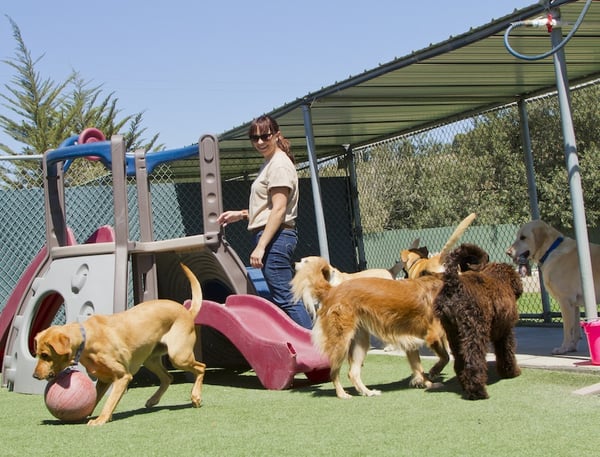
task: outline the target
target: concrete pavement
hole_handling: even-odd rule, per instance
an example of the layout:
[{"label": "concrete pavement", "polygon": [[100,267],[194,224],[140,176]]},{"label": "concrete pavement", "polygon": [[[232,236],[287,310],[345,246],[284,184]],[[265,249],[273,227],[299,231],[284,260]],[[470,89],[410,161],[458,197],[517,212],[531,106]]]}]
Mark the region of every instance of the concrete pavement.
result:
[{"label": "concrete pavement", "polygon": [[[517,341],[517,358],[519,365],[523,368],[535,368],[540,369],[595,373],[599,375],[597,383],[574,392],[581,395],[600,394],[600,365],[592,364],[586,335],[582,332],[582,339],[579,344],[579,351],[562,355],[551,355],[553,348],[559,346],[562,341],[562,327],[549,327],[539,326],[525,327],[515,327],[515,333]],[[370,353],[397,355],[405,355],[400,351],[387,351],[383,349],[372,349]],[[425,358],[435,356],[427,349],[423,347],[421,355]],[[495,355],[491,351],[488,355],[488,360],[495,360]]]},{"label": "concrete pavement", "polygon": [[[594,365],[591,361],[587,338],[582,331],[582,339],[579,344],[579,351],[562,355],[551,355],[552,348],[559,346],[562,341],[562,327],[533,327],[517,327],[515,330],[517,341],[517,359],[522,367],[551,369],[556,370],[593,371],[600,373],[600,365]],[[489,354],[492,358],[494,354]]]}]

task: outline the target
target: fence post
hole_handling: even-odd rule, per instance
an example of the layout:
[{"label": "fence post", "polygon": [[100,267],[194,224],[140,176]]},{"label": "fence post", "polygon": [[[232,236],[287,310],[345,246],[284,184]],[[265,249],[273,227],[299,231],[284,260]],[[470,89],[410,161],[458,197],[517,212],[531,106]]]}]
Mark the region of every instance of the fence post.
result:
[{"label": "fence post", "polygon": [[[523,99],[518,102],[520,120],[521,136],[527,178],[529,199],[530,203],[530,212],[533,219],[539,219],[540,215],[537,197],[537,187],[535,177],[534,167],[528,117],[526,103]],[[542,303],[542,316],[545,323],[552,323],[550,300],[543,281],[543,277],[540,269],[538,268],[538,273],[540,288],[540,292]]]},{"label": "fence post", "polygon": [[329,253],[326,229],[320,189],[318,168],[314,140],[314,134],[312,128],[312,119],[309,106],[305,104],[301,107],[303,108],[304,122],[306,137],[309,162],[311,172],[310,175],[312,187],[315,215],[320,251],[320,255],[329,261]]}]

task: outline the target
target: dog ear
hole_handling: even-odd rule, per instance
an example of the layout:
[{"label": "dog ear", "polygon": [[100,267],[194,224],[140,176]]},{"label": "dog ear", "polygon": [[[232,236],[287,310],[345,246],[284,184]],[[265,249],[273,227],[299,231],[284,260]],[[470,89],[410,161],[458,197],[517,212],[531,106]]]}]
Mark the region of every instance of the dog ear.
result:
[{"label": "dog ear", "polygon": [[37,353],[38,344],[38,340],[41,336],[43,333],[43,331],[39,332],[38,332],[34,338],[33,343],[33,352],[36,353]]},{"label": "dog ear", "polygon": [[427,246],[418,247],[418,248],[411,249],[411,253],[412,252],[419,254],[422,258],[428,258],[429,256],[429,251]]},{"label": "dog ear", "polygon": [[327,282],[330,282],[331,278],[331,275],[332,271],[330,267],[327,263],[324,263],[322,266],[321,271],[323,276]]},{"label": "dog ear", "polygon": [[410,245],[408,249],[417,249],[419,246],[420,242],[420,238],[415,238],[417,239],[414,239],[411,245]]},{"label": "dog ear", "polygon": [[540,225],[536,225],[531,229],[529,234],[525,234],[525,237],[529,236],[534,239],[532,241],[529,245],[541,246],[548,242],[553,241],[549,239],[549,231],[544,227]]},{"label": "dog ear", "polygon": [[50,337],[47,342],[48,346],[58,355],[63,356],[71,354],[71,346],[69,337],[63,333],[55,333],[54,335],[50,335]]}]

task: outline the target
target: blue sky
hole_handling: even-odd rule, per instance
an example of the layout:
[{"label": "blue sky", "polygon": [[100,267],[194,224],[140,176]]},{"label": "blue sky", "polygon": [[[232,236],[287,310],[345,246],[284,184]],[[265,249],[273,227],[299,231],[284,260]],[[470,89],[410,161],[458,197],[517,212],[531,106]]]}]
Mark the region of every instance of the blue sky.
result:
[{"label": "blue sky", "polygon": [[[43,77],[60,82],[73,70],[96,85],[102,84],[104,95],[113,92],[124,115],[144,111],[144,122],[148,135],[160,133],[159,139],[168,149],[193,144],[204,133],[219,134],[309,93],[456,35],[537,2],[533,0],[435,0],[410,2],[401,0],[374,0],[368,3],[345,0],[261,1],[172,1],[105,0],[100,2],[19,0],[4,3],[0,8],[0,60],[14,58],[16,45],[7,15],[16,22],[33,57],[42,57],[38,67]],[[0,92],[7,94],[5,86],[14,75],[11,67],[0,62]],[[0,132],[0,141],[18,150],[18,146]],[[0,105],[0,113],[13,117]]]}]

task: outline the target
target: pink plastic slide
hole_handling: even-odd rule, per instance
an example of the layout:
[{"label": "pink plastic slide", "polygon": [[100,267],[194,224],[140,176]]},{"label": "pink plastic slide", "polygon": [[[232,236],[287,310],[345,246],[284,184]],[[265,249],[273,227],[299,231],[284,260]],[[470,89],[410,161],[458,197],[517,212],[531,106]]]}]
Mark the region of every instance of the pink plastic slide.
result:
[{"label": "pink plastic slide", "polygon": [[8,335],[12,321],[18,309],[29,290],[34,279],[43,271],[47,269],[48,259],[47,248],[45,245],[34,258],[24,272],[15,287],[0,315],[0,367],[2,365],[6,343],[7,343]]},{"label": "pink plastic slide", "polygon": [[291,387],[296,374],[303,372],[311,383],[327,382],[330,378],[330,369],[328,361],[313,346],[311,340],[311,332],[301,327],[291,320],[284,312],[271,302],[259,296],[242,294],[228,296],[224,305],[208,300],[204,300],[201,310],[196,319],[196,324],[209,326],[222,333],[240,352],[253,369],[264,387],[271,390],[281,390]]}]

